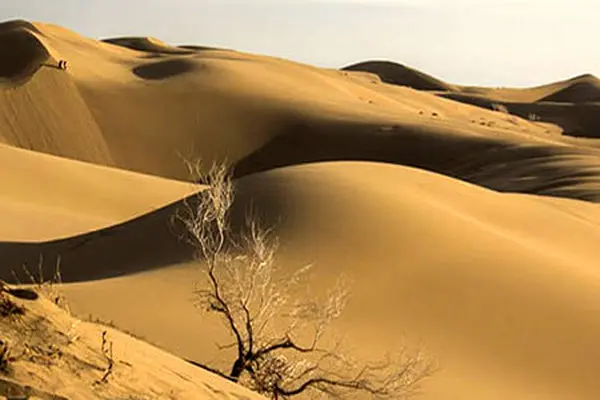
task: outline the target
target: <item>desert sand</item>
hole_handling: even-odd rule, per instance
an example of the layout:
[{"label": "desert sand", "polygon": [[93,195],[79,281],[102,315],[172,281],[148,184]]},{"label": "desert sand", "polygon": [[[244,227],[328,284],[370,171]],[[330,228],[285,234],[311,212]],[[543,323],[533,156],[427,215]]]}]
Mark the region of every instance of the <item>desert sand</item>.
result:
[{"label": "desert sand", "polygon": [[[116,365],[113,397],[124,393],[187,398],[257,398],[245,389],[184,361],[228,367],[234,355],[215,346],[228,340],[220,323],[194,307],[193,287],[199,276],[190,248],[174,234],[171,217],[183,199],[204,189],[191,181],[183,160],[224,161],[233,168],[237,190],[235,210],[242,211],[252,204],[269,220],[281,242],[278,263],[288,272],[313,262],[312,291],[324,290],[342,271],[355,279],[349,306],[334,330],[348,334],[358,357],[384,352],[402,345],[424,348],[440,369],[423,383],[421,399],[596,399],[599,392],[600,272],[597,267],[600,238],[600,79],[587,75],[528,89],[467,87],[451,84],[400,64],[378,61],[359,63],[335,71],[271,57],[197,46],[176,47],[147,36],[94,40],[54,25],[14,21],[0,25],[0,52],[20,55],[0,64],[0,212],[4,223],[0,229],[0,279],[26,281],[21,264],[36,265],[42,258],[44,271],[50,274],[59,258],[63,283],[58,289],[66,296],[72,316],[43,300],[25,302],[28,308],[68,331],[77,319],[112,321],[114,326],[143,338],[145,342],[110,328],[117,358],[134,366]],[[102,374],[96,370],[79,378],[65,367],[34,381],[25,369],[14,378],[69,399],[104,398],[81,383]],[[102,326],[84,321],[77,325],[81,341],[69,350],[78,357],[103,362],[98,349]],[[68,70],[57,69],[59,60],[68,60]]]}]

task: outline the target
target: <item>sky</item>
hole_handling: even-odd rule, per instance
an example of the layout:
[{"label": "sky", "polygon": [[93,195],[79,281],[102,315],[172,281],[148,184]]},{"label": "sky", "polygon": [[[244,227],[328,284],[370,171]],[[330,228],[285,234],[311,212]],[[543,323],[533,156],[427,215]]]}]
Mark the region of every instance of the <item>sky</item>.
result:
[{"label": "sky", "polygon": [[366,60],[392,60],[420,70],[452,83],[493,86],[531,86],[569,78],[584,73],[600,74],[600,24],[596,21],[600,12],[600,0],[277,0],[0,0],[0,20],[23,19],[58,24],[88,37],[101,38],[124,36],[152,36],[172,44],[191,44],[222,47],[243,51],[280,57],[318,66],[336,68]]}]

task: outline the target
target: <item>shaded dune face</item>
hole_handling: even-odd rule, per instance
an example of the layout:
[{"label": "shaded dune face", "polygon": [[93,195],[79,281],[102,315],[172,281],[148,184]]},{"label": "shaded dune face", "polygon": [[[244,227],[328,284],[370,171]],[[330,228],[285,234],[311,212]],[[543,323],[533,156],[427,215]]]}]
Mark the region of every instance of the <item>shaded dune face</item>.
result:
[{"label": "shaded dune face", "polygon": [[181,46],[177,46],[177,48],[187,50],[199,51],[216,50],[223,50],[225,49],[210,46],[190,45],[179,45]]},{"label": "shaded dune face", "polygon": [[403,129],[387,132],[384,136],[374,127],[370,130],[348,128],[341,132],[329,127],[320,130],[305,125],[297,125],[286,134],[278,136],[259,150],[236,164],[236,175],[240,176],[284,166],[324,161],[354,160],[383,162],[422,168],[503,192],[513,192],[564,197],[600,202],[600,151],[593,149],[579,149],[570,147],[512,143],[481,137],[461,137],[431,133],[425,134],[417,129]]},{"label": "shaded dune face", "polygon": [[28,21],[22,20],[11,20],[0,23],[0,33],[1,33],[13,30],[23,29],[43,35],[43,34],[35,25]]},{"label": "shaded dune face", "polygon": [[183,59],[173,59],[142,65],[134,68],[132,71],[137,77],[149,80],[159,80],[177,76],[182,74],[194,72],[200,69],[197,63],[190,62],[189,60]]},{"label": "shaded dune face", "polygon": [[436,78],[400,64],[387,61],[368,61],[344,67],[342,70],[353,71],[360,71],[373,73],[379,76],[383,82],[391,84],[407,86],[419,90],[437,91],[444,90],[444,91],[455,90],[456,88]]},{"label": "shaded dune face", "polygon": [[554,102],[566,102],[575,103],[596,102],[600,101],[600,80],[594,77],[593,77],[584,82],[575,82],[564,89],[543,98],[539,101]]},{"label": "shaded dune face", "polygon": [[0,90],[2,84],[9,85],[15,85],[31,77],[49,58],[49,53],[42,43],[35,37],[30,26],[26,23],[10,23],[0,24],[0,53],[1,57],[0,66]]},{"label": "shaded dune face", "polygon": [[[180,226],[174,225],[172,217],[182,204],[174,204],[152,213],[115,226],[64,239],[39,243],[0,243],[0,253],[5,261],[0,269],[0,279],[13,282],[16,274],[21,282],[27,282],[28,278],[20,268],[21,265],[36,266],[42,259],[44,276],[53,276],[59,257],[61,272],[64,282],[75,282],[116,277],[150,270],[192,260],[193,253],[188,244],[178,238],[183,232]],[[147,241],[151,235],[152,245]]]}]

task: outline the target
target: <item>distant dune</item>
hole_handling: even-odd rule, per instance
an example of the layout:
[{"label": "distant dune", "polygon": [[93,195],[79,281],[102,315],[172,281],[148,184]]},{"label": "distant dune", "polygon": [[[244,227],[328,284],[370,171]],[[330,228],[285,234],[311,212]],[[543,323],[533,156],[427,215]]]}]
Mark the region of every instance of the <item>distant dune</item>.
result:
[{"label": "distant dune", "polygon": [[[511,147],[524,143],[542,146],[551,158],[552,145],[565,146],[564,141],[556,133],[562,130],[518,119],[514,121],[498,113],[458,104],[435,95],[409,88],[385,84],[363,72],[324,70],[283,60],[223,50],[208,50],[183,54],[160,54],[163,43],[130,37],[126,43],[152,43],[160,47],[143,52],[83,38],[59,27],[39,24],[37,30],[43,33],[43,42],[60,57],[70,61],[69,71],[51,70],[41,71],[31,82],[17,88],[23,100],[8,92],[4,101],[8,124],[14,131],[5,142],[24,148],[176,179],[188,178],[181,158],[226,159],[237,166],[238,175],[294,163],[328,160],[370,160],[412,165],[466,179],[473,174],[469,171],[455,172],[463,153],[476,148]],[[417,81],[431,81],[424,73],[393,65]],[[11,109],[34,110],[39,117],[33,119],[24,112]],[[552,184],[540,175],[538,186]],[[67,120],[68,110],[80,110]],[[442,84],[435,88],[453,89],[452,85]],[[491,185],[487,187],[508,190],[512,188]],[[567,132],[576,132],[577,127],[568,127]],[[585,199],[596,195],[584,192]],[[594,164],[593,157],[586,162]],[[487,185],[485,181],[472,182]]]},{"label": "distant dune", "polygon": [[600,80],[592,75],[587,74],[570,79],[546,85],[531,88],[521,89],[502,88],[498,89],[471,87],[463,87],[460,92],[445,91],[437,93],[439,96],[493,110],[494,104],[501,104],[507,107],[510,113],[525,118],[531,118],[560,126],[564,135],[575,137],[594,138],[600,137],[598,128],[600,124]]},{"label": "distant dune", "polygon": [[153,53],[166,54],[191,54],[190,50],[169,45],[155,38],[149,37],[122,37],[118,38],[113,38],[103,39],[104,42],[107,43],[125,47],[130,49]]},{"label": "distant dune", "polygon": [[568,81],[565,85],[565,87],[539,100],[539,101],[554,102],[585,103],[583,102],[600,102],[600,79],[589,74],[579,76]]},{"label": "distant dune", "polygon": [[454,91],[458,88],[448,84],[438,79],[424,73],[400,64],[388,61],[367,61],[344,67],[342,70],[355,71],[361,71],[373,73],[379,76],[386,83],[411,87],[418,90],[437,91]]},{"label": "distant dune", "polygon": [[[192,202],[203,186],[194,184],[184,161],[227,162],[234,174],[237,192],[234,219],[253,204],[282,241],[277,264],[287,273],[311,262],[316,266],[310,285],[315,291],[324,290],[342,271],[356,278],[348,313],[334,329],[350,336],[358,358],[396,348],[403,337],[409,346],[423,345],[442,368],[424,386],[423,399],[596,399],[600,390],[596,373],[600,368],[597,340],[600,334],[597,252],[600,235],[600,82],[590,74],[531,88],[492,88],[454,85],[403,65],[385,61],[368,61],[337,70],[319,68],[278,58],[200,46],[172,46],[150,36],[94,40],[54,25],[13,20],[0,25],[0,122],[0,280],[26,280],[22,264],[35,267],[41,259],[43,273],[49,276],[60,258],[64,290],[75,315],[106,319],[185,359],[227,367],[231,354],[218,353],[215,343],[227,336],[216,320],[204,317],[194,306],[193,288],[199,277],[192,250],[178,236],[181,230],[171,217],[185,199]],[[117,342],[154,355],[185,378],[159,381],[162,388],[174,383],[235,400],[244,393],[206,373],[192,373],[178,361],[126,337]],[[141,376],[152,376],[156,369],[132,367]],[[57,69],[59,59],[68,61],[68,70]],[[51,309],[43,311],[66,321]]]}]

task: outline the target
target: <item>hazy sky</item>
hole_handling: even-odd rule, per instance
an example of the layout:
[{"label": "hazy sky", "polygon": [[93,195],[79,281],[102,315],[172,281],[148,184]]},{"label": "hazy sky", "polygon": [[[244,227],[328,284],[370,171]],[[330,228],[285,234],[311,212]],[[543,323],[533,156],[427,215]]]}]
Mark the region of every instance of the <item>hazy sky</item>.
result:
[{"label": "hazy sky", "polygon": [[172,44],[193,44],[218,46],[281,57],[325,67],[339,67],[358,61],[370,59],[387,59],[406,64],[453,83],[510,86],[541,84],[585,73],[600,75],[600,0],[305,0],[14,0],[0,0],[0,20],[19,18],[59,24],[84,35],[99,38],[131,35],[156,37]]}]

